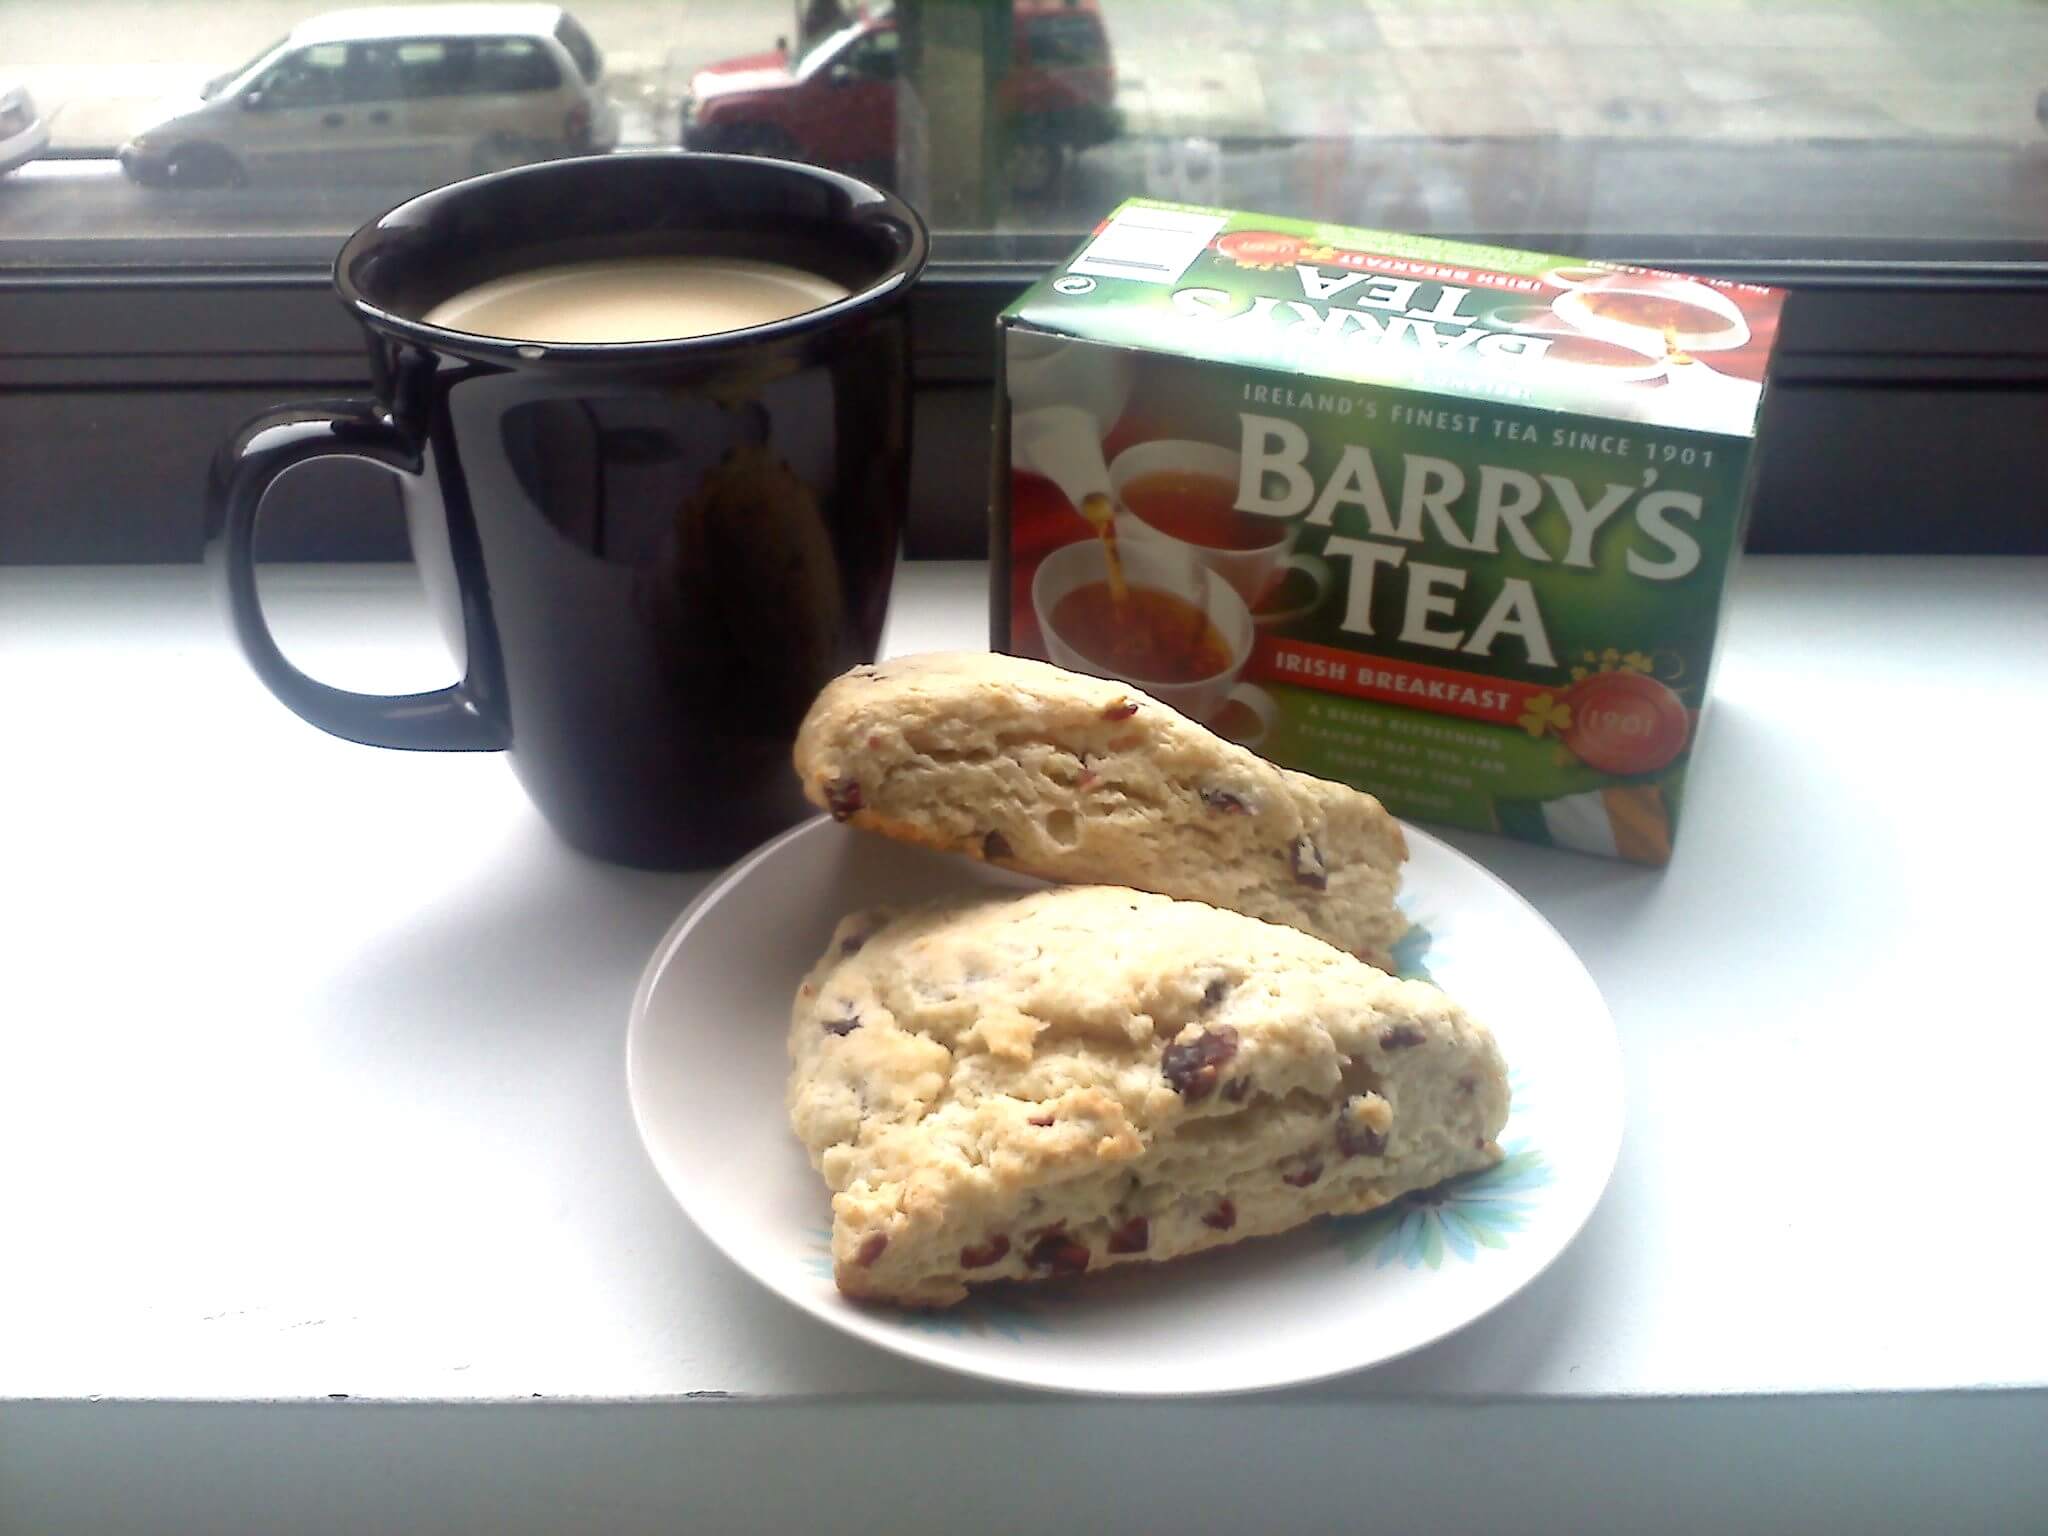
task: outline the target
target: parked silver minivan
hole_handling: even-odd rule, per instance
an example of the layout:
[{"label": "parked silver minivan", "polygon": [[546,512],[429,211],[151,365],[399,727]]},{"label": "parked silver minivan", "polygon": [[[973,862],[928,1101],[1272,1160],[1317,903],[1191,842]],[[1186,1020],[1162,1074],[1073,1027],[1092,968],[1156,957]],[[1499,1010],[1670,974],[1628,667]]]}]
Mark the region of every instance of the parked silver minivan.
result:
[{"label": "parked silver minivan", "polygon": [[380,7],[333,12],[310,19],[247,64],[209,82],[197,102],[165,117],[123,146],[119,158],[128,175],[145,184],[185,187],[270,183],[394,182],[422,186],[527,161],[612,149],[618,134],[617,113],[601,89],[602,59],[583,26],[559,6],[535,4],[454,4]]}]

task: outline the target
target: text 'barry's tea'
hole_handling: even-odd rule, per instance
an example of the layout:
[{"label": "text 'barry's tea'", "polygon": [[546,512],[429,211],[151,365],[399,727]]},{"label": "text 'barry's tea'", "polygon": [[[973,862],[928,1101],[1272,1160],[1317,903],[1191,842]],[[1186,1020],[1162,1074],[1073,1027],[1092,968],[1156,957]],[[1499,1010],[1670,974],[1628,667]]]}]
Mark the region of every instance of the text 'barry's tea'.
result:
[{"label": "text 'barry's tea'", "polygon": [[1398,813],[1660,864],[1668,858],[1708,682],[1727,572],[1740,543],[1753,438],[1783,294],[1775,290],[1645,269],[1135,199],[1003,316],[993,640],[997,647],[1129,681],[1280,762],[1371,789]]}]

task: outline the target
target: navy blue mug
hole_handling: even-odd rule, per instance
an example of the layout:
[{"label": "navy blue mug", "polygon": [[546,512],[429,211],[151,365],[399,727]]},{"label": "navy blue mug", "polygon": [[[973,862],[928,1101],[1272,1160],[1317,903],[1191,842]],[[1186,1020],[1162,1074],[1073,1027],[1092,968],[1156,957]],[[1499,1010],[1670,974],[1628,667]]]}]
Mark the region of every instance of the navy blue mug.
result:
[{"label": "navy blue mug", "polygon": [[[927,257],[927,234],[913,210],[886,192],[824,169],[755,158],[652,152],[547,162],[453,184],[412,199],[356,232],[338,255],[333,281],[368,333],[375,398],[278,408],[247,423],[215,460],[210,548],[243,652],[276,696],[312,724],[356,742],[407,749],[502,750],[547,821],[572,845],[603,859],[658,869],[721,863],[806,813],[788,757],[804,710],[829,678],[876,654],[907,497],[910,442],[908,294]],[[282,656],[261,615],[252,560],[259,510],[268,485],[294,464],[334,455],[367,458],[396,474],[422,579],[464,674],[452,687],[403,697],[354,694],[310,679]],[[793,265],[836,281],[849,296],[778,322],[675,340],[541,344],[455,332],[423,321],[439,302],[505,275],[562,263],[708,254]]]}]

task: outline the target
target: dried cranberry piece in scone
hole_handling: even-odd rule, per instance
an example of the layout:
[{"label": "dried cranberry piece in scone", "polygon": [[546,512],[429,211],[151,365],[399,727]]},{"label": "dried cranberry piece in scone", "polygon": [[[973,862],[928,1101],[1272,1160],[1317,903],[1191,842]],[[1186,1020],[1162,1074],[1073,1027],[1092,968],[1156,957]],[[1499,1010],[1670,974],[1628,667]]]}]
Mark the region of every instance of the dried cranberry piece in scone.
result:
[{"label": "dried cranberry piece in scone", "polygon": [[1192,1103],[1204,1098],[1216,1088],[1223,1069],[1237,1054],[1238,1033],[1227,1025],[1198,1031],[1167,1046],[1161,1057],[1162,1074],[1174,1090]]}]

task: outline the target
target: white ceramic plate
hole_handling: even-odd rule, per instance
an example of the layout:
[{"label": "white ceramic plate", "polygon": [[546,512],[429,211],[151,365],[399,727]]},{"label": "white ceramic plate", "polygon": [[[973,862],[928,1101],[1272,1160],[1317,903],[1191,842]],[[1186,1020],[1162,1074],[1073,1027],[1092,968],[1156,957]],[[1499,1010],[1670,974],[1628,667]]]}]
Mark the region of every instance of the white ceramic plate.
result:
[{"label": "white ceramic plate", "polygon": [[628,1090],[639,1130],[659,1172],[689,1217],[731,1260],[777,1294],[825,1322],[886,1349],[975,1377],[1070,1392],[1134,1395],[1230,1393],[1297,1384],[1373,1365],[1433,1342],[1511,1298],[1563,1250],[1592,1212],[1615,1163],[1622,1123],[1620,1058],[1611,1021],[1592,979],[1561,937],[1519,896],[1464,855],[1412,828],[1402,904],[1417,928],[1396,956],[1405,975],[1427,975],[1492,1027],[1510,1065],[1515,1100],[1499,1167],[1374,1212],[1240,1245],[1176,1265],[1134,1266],[1068,1284],[999,1287],[945,1312],[904,1314],[844,1300],[831,1281],[828,1192],[789,1128],[784,1110],[787,1022],[797,986],[843,914],[862,906],[930,897],[982,885],[1029,887],[1038,882],[819,820],[792,829],[739,862],[684,912],[657,950],[636,993],[628,1035]]}]

